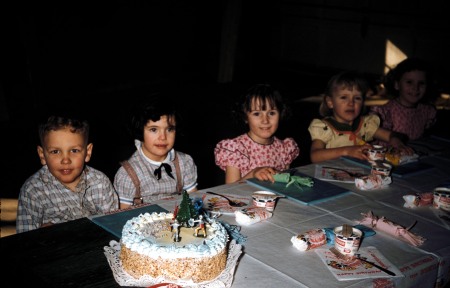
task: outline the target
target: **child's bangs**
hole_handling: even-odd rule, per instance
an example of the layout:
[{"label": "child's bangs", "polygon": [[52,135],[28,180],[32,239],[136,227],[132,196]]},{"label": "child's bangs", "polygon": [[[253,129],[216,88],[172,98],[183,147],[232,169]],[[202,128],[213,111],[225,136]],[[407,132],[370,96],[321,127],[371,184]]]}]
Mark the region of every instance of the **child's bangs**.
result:
[{"label": "child's bangs", "polygon": [[268,95],[255,95],[250,104],[251,104],[249,111],[258,110],[262,111],[269,110],[274,110],[278,109],[276,104],[275,99],[274,99]]}]

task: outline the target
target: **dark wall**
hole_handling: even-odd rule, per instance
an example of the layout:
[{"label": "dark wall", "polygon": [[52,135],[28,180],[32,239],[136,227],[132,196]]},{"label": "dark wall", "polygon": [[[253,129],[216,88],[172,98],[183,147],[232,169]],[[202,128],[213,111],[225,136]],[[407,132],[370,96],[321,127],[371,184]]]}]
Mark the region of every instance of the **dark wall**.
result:
[{"label": "dark wall", "polygon": [[[440,3],[410,3],[404,8],[405,1],[276,1],[236,0],[206,1],[143,1],[55,1],[51,2],[23,1],[0,10],[5,11],[2,47],[7,51],[1,55],[0,124],[2,131],[1,148],[5,155],[6,174],[2,174],[2,195],[17,195],[21,184],[40,167],[35,142],[36,120],[46,113],[60,109],[76,110],[91,121],[94,152],[91,165],[105,172],[112,178],[121,160],[129,156],[133,150],[133,144],[125,129],[131,106],[139,99],[156,90],[170,88],[183,110],[186,129],[177,139],[176,148],[193,156],[198,166],[200,189],[223,183],[223,173],[214,165],[213,148],[220,139],[237,136],[238,131],[229,117],[232,102],[250,85],[260,82],[270,82],[281,88],[283,95],[293,103],[295,114],[289,125],[280,129],[280,136],[293,136],[302,147],[301,156],[296,164],[308,163],[309,135],[306,129],[310,119],[316,115],[316,105],[296,102],[300,99],[321,93],[328,78],[339,69],[354,68],[377,74],[383,65],[384,42],[388,36],[395,40],[412,56],[423,56],[446,68],[450,58],[448,54],[448,25]],[[223,17],[230,1],[239,4],[231,6],[240,13],[236,49],[220,50],[226,45],[220,42],[224,25],[231,25],[235,18]],[[221,53],[234,53],[233,81],[229,83],[217,83]],[[441,79],[448,79],[448,71],[441,69]],[[442,86],[448,88],[448,80]]]},{"label": "dark wall", "polygon": [[[94,144],[94,153],[90,164],[113,177],[121,159],[128,157],[133,148],[132,140],[125,131],[131,107],[139,99],[153,92],[170,88],[175,98],[186,111],[186,126],[193,126],[204,110],[199,107],[202,97],[211,92],[216,79],[222,15],[222,1],[113,1],[41,2],[31,1],[11,6],[6,19],[8,29],[4,43],[8,53],[2,56],[2,110],[1,125],[3,133],[2,151],[17,151],[13,153],[5,153],[9,167],[5,179],[6,187],[1,191],[7,195],[17,195],[21,184],[40,167],[36,151],[36,121],[47,113],[69,110],[77,111],[91,122],[92,130],[91,137]],[[184,138],[195,138],[197,134],[189,135],[194,129],[188,129],[185,136],[180,135],[178,147],[189,152],[195,149]]]}]

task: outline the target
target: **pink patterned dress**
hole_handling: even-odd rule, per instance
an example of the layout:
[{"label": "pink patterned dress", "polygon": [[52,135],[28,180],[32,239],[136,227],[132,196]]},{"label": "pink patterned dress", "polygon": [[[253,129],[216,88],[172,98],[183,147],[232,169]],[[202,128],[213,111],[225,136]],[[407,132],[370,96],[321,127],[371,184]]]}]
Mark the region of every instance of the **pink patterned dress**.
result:
[{"label": "pink patterned dress", "polygon": [[387,103],[380,106],[373,106],[371,109],[371,113],[377,114],[381,119],[381,127],[386,129],[404,134],[408,136],[410,140],[415,140],[421,138],[426,130],[435,124],[437,110],[434,106],[420,103],[415,107],[405,107],[395,100],[391,100]]},{"label": "pink patterned dress", "polygon": [[265,145],[254,142],[246,133],[235,138],[222,140],[216,146],[214,151],[215,157],[215,162],[223,171],[228,166],[239,168],[242,177],[255,168],[260,167],[272,167],[280,171],[288,169],[290,165],[299,155],[299,147],[293,138],[288,138],[281,140],[275,137],[271,144]]}]

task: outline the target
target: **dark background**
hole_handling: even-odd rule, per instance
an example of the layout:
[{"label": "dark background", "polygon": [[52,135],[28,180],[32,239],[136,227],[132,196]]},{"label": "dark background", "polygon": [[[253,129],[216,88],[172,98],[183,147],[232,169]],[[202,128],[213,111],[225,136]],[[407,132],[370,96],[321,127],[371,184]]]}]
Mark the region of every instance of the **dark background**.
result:
[{"label": "dark background", "polygon": [[[2,41],[0,107],[1,146],[3,163],[1,198],[17,197],[21,184],[40,167],[36,149],[36,126],[38,119],[52,111],[74,110],[89,120],[92,126],[91,139],[94,144],[93,157],[89,165],[105,172],[112,180],[121,160],[130,156],[134,149],[133,142],[125,130],[131,107],[139,100],[156,91],[170,91],[182,109],[184,129],[178,134],[175,148],[192,156],[198,167],[200,189],[223,184],[223,172],[215,166],[213,150],[216,143],[226,137],[236,137],[241,131],[233,123],[229,113],[234,100],[254,83],[269,82],[278,87],[293,109],[294,117],[279,129],[278,137],[292,136],[300,144],[301,154],[293,166],[309,164],[309,123],[317,114],[318,104],[298,101],[304,98],[322,93],[329,76],[343,69],[355,69],[367,72],[374,84],[380,79],[384,66],[385,40],[390,38],[409,56],[418,56],[435,64],[440,92],[449,93],[449,26],[447,14],[439,0],[414,3],[407,1],[274,1],[238,0],[200,1],[155,1],[20,1],[2,5]],[[448,117],[448,111],[440,111],[439,118]],[[440,125],[435,129],[445,133],[448,129]]]}]

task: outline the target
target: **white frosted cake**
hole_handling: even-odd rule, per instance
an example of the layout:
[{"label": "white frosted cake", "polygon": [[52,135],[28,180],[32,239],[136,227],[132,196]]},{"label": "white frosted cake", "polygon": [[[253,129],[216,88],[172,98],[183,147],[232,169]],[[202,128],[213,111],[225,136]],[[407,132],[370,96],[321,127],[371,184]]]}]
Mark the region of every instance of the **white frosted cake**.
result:
[{"label": "white frosted cake", "polygon": [[179,227],[179,238],[176,238],[175,229],[171,230],[174,217],[173,213],[155,213],[142,214],[127,221],[122,232],[120,257],[122,268],[133,277],[137,278],[148,275],[154,278],[161,277],[175,281],[180,279],[197,283],[212,280],[218,276],[225,269],[227,258],[227,249],[228,235],[226,229],[218,221],[205,222],[206,235],[194,236],[196,227]]}]

